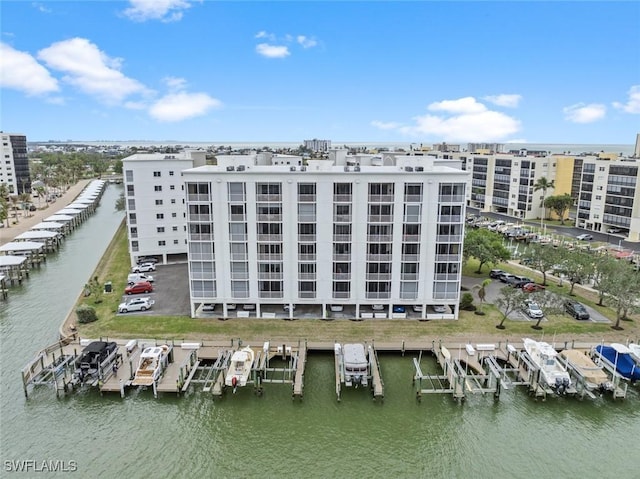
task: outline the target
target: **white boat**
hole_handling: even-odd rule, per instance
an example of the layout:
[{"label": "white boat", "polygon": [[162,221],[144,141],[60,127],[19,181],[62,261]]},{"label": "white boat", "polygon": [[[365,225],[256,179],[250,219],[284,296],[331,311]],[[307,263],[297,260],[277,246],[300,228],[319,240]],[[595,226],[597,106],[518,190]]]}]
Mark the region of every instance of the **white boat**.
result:
[{"label": "white boat", "polygon": [[244,348],[234,352],[230,361],[230,365],[225,378],[225,385],[233,387],[234,389],[240,386],[245,387],[249,379],[254,359],[254,351],[248,346],[244,347]]},{"label": "white boat", "polygon": [[588,355],[581,351],[573,349],[561,351],[560,355],[566,359],[569,366],[575,370],[577,374],[584,378],[586,388],[590,390],[613,390],[613,385],[603,368],[595,364]]},{"label": "white boat", "polygon": [[559,363],[555,349],[545,342],[539,342],[529,338],[524,338],[524,348],[532,360],[540,370],[540,377],[539,379],[543,386],[547,386],[553,389],[557,394],[564,394],[571,385],[571,381],[570,376],[565,367]]},{"label": "white boat", "polygon": [[640,363],[640,344],[636,344],[632,343],[628,345],[629,350],[631,351],[631,355],[639,365]]},{"label": "white boat", "polygon": [[360,343],[350,343],[352,344],[336,345],[336,352],[341,355],[342,373],[344,384],[349,387],[353,386],[357,387],[361,385],[366,387],[370,376],[369,367],[369,363],[364,345]]},{"label": "white boat", "polygon": [[132,386],[150,386],[159,379],[168,363],[169,346],[164,345],[160,346],[154,346],[145,348],[142,352],[140,356],[139,364],[132,382]]}]

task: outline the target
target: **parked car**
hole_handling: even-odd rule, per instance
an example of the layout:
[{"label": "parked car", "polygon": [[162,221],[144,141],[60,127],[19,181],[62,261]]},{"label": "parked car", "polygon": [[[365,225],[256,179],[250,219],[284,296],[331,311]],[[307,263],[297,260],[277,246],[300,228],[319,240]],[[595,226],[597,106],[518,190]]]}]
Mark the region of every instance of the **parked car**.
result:
[{"label": "parked car", "polygon": [[295,303],[294,305],[285,304],[283,307],[284,311],[290,312],[289,311],[291,307],[294,312],[296,308],[296,307]]},{"label": "parked car", "polygon": [[204,312],[212,312],[215,310],[215,306],[217,306],[213,303],[204,303],[202,306],[201,311]]},{"label": "parked car", "polygon": [[139,297],[126,302],[121,303],[118,307],[118,313],[125,313],[135,311],[145,311],[151,308],[154,303],[155,302],[148,297]]},{"label": "parked car", "polygon": [[393,313],[405,313],[406,311],[406,310],[405,306],[400,305],[397,305],[393,306]]},{"label": "parked car", "polygon": [[542,318],[545,314],[543,312],[536,302],[527,299],[524,303],[523,308],[524,312],[531,318],[536,319]]},{"label": "parked car", "polygon": [[578,320],[586,320],[590,319],[590,315],[585,306],[577,301],[569,300],[564,301],[564,308],[566,312]]},{"label": "parked car", "polygon": [[134,294],[145,293],[149,293],[153,291],[153,287],[151,283],[147,281],[142,281],[126,286],[124,293],[128,295]]},{"label": "parked car", "polygon": [[621,233],[622,231],[622,230],[618,228],[613,227],[608,229],[607,228],[607,233],[613,234],[617,233]]},{"label": "parked car", "polygon": [[593,236],[589,234],[581,234],[575,237],[579,240],[582,241],[589,241],[593,240]]},{"label": "parked car", "polygon": [[447,312],[447,310],[446,306],[442,305],[434,305],[432,306],[436,314],[437,313],[442,314]]},{"label": "parked car", "polygon": [[137,262],[138,264],[147,263],[154,263],[154,264],[159,262],[158,259],[152,256],[143,256],[139,258],[138,257]]},{"label": "parked car", "polygon": [[491,278],[495,279],[499,278],[500,275],[504,273],[505,272],[499,269],[492,269],[489,274]]},{"label": "parked car", "polygon": [[414,312],[421,313],[423,310],[423,306],[421,305],[413,305],[412,308]]},{"label": "parked car", "polygon": [[156,269],[156,267],[154,263],[142,263],[137,265],[132,268],[132,273],[144,273],[157,270]]},{"label": "parked car", "polygon": [[146,281],[151,283],[154,282],[154,277],[150,275],[141,273],[132,273],[128,275],[127,282],[129,285],[133,284],[137,282]]},{"label": "parked car", "polygon": [[330,310],[333,312],[342,312],[343,310],[343,306],[341,305],[332,304],[334,305],[330,305]]},{"label": "parked car", "polygon": [[521,288],[525,285],[533,282],[534,281],[530,278],[516,275],[513,280],[512,279],[509,283],[510,285],[516,288]]},{"label": "parked car", "polygon": [[372,310],[379,311],[383,310],[385,309],[384,305],[380,304],[375,304],[371,306]]},{"label": "parked car", "polygon": [[501,282],[506,283],[508,284],[514,277],[515,279],[515,275],[509,273],[503,272],[498,278]]},{"label": "parked car", "polygon": [[541,291],[545,289],[545,286],[532,282],[531,282],[522,286],[523,293],[524,292],[530,293],[533,292]]}]

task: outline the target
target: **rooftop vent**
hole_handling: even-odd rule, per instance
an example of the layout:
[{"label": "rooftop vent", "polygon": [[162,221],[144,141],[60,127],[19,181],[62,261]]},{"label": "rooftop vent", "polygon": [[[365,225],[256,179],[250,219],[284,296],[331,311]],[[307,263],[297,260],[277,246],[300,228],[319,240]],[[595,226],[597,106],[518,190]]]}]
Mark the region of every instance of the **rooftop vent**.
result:
[{"label": "rooftop vent", "polygon": [[243,171],[245,170],[245,166],[243,165],[238,165],[236,169],[236,171]]},{"label": "rooftop vent", "polygon": [[355,166],[354,169],[355,172],[360,172],[360,166]]},{"label": "rooftop vent", "polygon": [[296,171],[296,166],[290,166],[290,171]]},{"label": "rooftop vent", "polygon": [[226,171],[234,171],[235,169],[235,167],[233,166],[227,166],[226,169]]},{"label": "rooftop vent", "polygon": [[415,171],[418,172],[422,172],[424,171],[424,167],[420,166],[416,166],[418,167],[415,167]]},{"label": "rooftop vent", "polygon": [[349,172],[350,170],[349,166],[344,166],[344,170],[345,172]]},{"label": "rooftop vent", "polygon": [[307,167],[303,165],[303,166],[300,167],[300,171],[306,171],[307,169]]},{"label": "rooftop vent", "polygon": [[405,171],[408,172],[413,172],[414,170],[412,166],[405,166]]}]

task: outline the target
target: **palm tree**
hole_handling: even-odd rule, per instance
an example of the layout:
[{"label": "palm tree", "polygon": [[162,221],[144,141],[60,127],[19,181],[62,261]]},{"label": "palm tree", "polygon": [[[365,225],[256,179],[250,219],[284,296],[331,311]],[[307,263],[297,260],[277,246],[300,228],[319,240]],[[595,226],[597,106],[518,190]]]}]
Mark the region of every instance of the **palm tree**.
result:
[{"label": "palm tree", "polygon": [[543,208],[543,220],[546,216],[546,208],[544,204],[545,196],[546,198],[546,193],[548,189],[553,189],[555,185],[554,184],[554,180],[549,181],[546,177],[540,177],[536,182],[533,187],[535,192],[541,190],[542,190],[543,194],[541,204]]},{"label": "palm tree", "polygon": [[18,213],[17,215],[19,199],[18,195],[11,195],[9,198],[11,202],[14,211],[15,223],[18,223]]},{"label": "palm tree", "polygon": [[9,227],[9,201],[8,199],[9,195],[9,191],[7,183],[0,183],[0,221],[6,220],[6,226]]}]

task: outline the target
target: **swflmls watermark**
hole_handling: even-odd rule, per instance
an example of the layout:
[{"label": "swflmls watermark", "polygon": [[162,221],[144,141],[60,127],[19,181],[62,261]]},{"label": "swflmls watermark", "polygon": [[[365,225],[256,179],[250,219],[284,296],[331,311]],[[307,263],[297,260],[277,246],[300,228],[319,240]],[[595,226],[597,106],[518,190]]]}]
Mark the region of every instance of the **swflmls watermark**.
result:
[{"label": "swflmls watermark", "polygon": [[19,459],[17,460],[4,460],[3,465],[4,472],[29,473],[46,473],[50,472],[63,473],[77,472],[78,468],[77,460],[49,460]]}]

